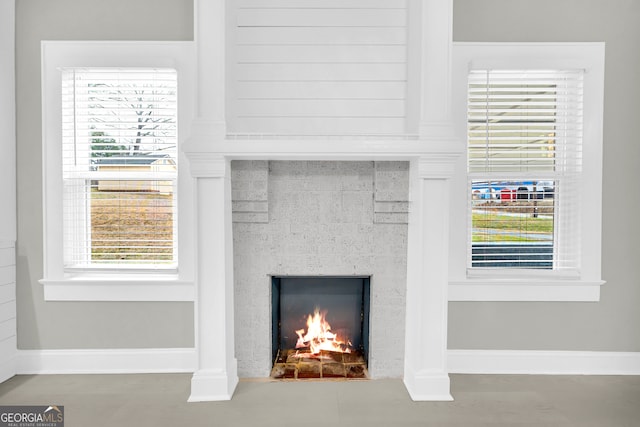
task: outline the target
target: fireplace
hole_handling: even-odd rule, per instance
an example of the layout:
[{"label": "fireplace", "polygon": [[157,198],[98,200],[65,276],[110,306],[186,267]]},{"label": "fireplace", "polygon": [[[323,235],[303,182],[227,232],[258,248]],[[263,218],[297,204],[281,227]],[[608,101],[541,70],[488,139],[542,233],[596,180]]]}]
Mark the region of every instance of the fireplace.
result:
[{"label": "fireplace", "polygon": [[[429,0],[410,2],[406,29],[393,29],[407,44],[405,63],[389,63],[407,95],[404,103],[396,99],[393,118],[400,128],[386,129],[373,136],[363,124],[361,115],[340,118],[340,129],[321,127],[314,132],[289,125],[301,118],[300,110],[278,117],[284,134],[227,125],[227,80],[224,66],[231,51],[227,47],[226,2],[218,0],[197,0],[196,67],[197,100],[188,140],[181,146],[196,184],[193,196],[196,212],[194,225],[196,280],[195,312],[197,367],[192,379],[190,401],[230,400],[241,377],[267,377],[271,366],[270,275],[371,276],[370,344],[367,363],[372,378],[402,377],[413,400],[452,400],[446,365],[449,203],[449,182],[465,145],[456,137],[451,119],[451,0]],[[286,189],[292,182],[269,181],[266,200],[262,187],[251,188],[252,177],[247,178],[246,199],[234,198],[232,160],[252,162],[337,162],[338,169],[347,163],[368,168],[363,162],[402,162],[406,163],[405,199],[371,199],[370,178],[364,181],[366,188],[360,187],[359,176],[342,179],[342,191],[370,191],[365,201],[362,194],[342,195],[342,206],[348,208],[344,217],[360,221],[358,206],[374,204],[372,223],[336,222],[319,223],[314,219],[319,210],[312,210],[305,223],[283,222],[287,208],[297,218],[306,201],[296,194],[294,199],[271,199],[271,183]],[[357,244],[377,237],[380,253],[344,253],[333,249],[377,247]],[[316,203],[332,219],[340,202],[330,198],[328,203]],[[331,105],[331,113],[343,111],[343,98]],[[370,78],[380,67],[366,66],[363,76]],[[304,179],[294,183],[293,188],[307,188]],[[336,64],[342,69],[352,70],[352,64]],[[281,211],[264,211],[273,203]],[[295,180],[300,173],[294,169],[288,176]],[[289,169],[301,164],[275,164]],[[404,233],[390,233],[390,229],[405,229]],[[320,183],[332,184],[337,178],[330,178]],[[347,123],[359,125],[355,131]],[[249,172],[257,177],[263,172]]]},{"label": "fireplace", "polygon": [[271,376],[276,379],[341,378],[359,379],[367,378],[367,365],[369,342],[370,277],[283,277],[273,276],[272,281],[272,353],[273,366]]},{"label": "fireplace", "polygon": [[[309,301],[293,317],[297,323],[282,330],[291,338],[287,348],[295,348],[295,331],[305,326],[306,316],[313,314],[316,304],[328,311],[329,322],[334,329],[339,326],[333,318],[337,314],[335,309],[322,303],[336,304],[328,290],[344,293],[354,281],[362,295],[363,279],[369,294],[366,298],[367,323],[364,338],[349,337],[363,343],[368,372],[371,378],[400,377],[403,371],[408,228],[407,215],[409,188],[409,163],[389,161],[235,161],[230,163],[233,206],[235,348],[239,376],[247,378],[269,377],[279,345],[271,340],[280,332],[273,333],[270,325],[277,325],[279,319],[273,319],[272,314],[277,314],[280,301],[272,298],[284,291],[285,302],[296,294],[312,294],[316,301]],[[356,318],[360,318],[360,307],[354,310]],[[354,298],[362,305],[363,295]]]},{"label": "fireplace", "polygon": [[[193,375],[190,401],[225,400],[231,397],[240,377],[268,377],[272,368],[270,291],[272,276],[369,276],[371,281],[369,343],[367,366],[371,378],[402,377],[413,400],[451,400],[446,364],[448,182],[457,153],[419,151],[420,147],[434,149],[421,142],[396,142],[387,158],[359,160],[344,150],[343,144],[324,143],[304,147],[314,153],[315,160],[295,160],[295,153],[275,159],[244,159],[233,166],[231,159],[205,153],[190,157],[192,171],[197,178],[198,284],[196,305],[198,369]],[[401,186],[405,199],[391,198]],[[230,146],[222,145],[219,150],[231,151]]]}]

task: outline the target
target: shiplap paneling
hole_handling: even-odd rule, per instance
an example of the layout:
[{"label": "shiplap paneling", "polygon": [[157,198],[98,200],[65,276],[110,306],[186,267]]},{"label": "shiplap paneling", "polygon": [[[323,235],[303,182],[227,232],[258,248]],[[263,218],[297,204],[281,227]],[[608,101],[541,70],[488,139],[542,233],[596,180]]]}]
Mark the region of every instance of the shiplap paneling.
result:
[{"label": "shiplap paneling", "polygon": [[346,9],[342,8],[330,9],[283,8],[271,9],[265,8],[255,9],[242,9],[236,24],[240,27],[403,27],[405,23],[405,14],[403,9]]},{"label": "shiplap paneling", "polygon": [[9,264],[11,265],[5,265],[0,267],[0,285],[10,284],[11,283],[15,283],[16,277],[15,265]]},{"label": "shiplap paneling", "polygon": [[305,82],[280,82],[276,85],[266,85],[262,82],[254,82],[246,81],[238,88],[237,95],[238,100],[261,99],[315,99],[319,100],[328,99],[342,99],[347,100],[370,99],[397,100],[404,100],[406,86],[405,82],[377,82],[376,91],[372,92],[369,82],[325,82],[321,81]]},{"label": "shiplap paneling", "polygon": [[16,336],[16,318],[12,318],[0,323],[0,341],[12,338]]},{"label": "shiplap paneling", "polygon": [[402,118],[404,114],[404,102],[396,100],[362,100],[340,99],[308,99],[294,100],[282,99],[258,100],[254,99],[239,102],[241,110],[248,116],[259,117],[335,117],[395,117]]},{"label": "shiplap paneling", "polygon": [[228,35],[227,104],[228,130],[232,133],[307,135],[367,134],[400,134],[405,132],[407,79],[406,26],[406,2],[393,0],[347,0],[343,1],[297,0],[241,0],[228,3],[229,19],[236,26],[230,26]]},{"label": "shiplap paneling", "polygon": [[15,251],[13,246],[2,245],[0,248],[0,267],[5,266],[11,266],[15,264]]},{"label": "shiplap paneling", "polygon": [[0,285],[0,304],[8,302],[14,301],[16,297],[15,281],[7,284]]},{"label": "shiplap paneling", "polygon": [[0,241],[0,382],[14,375],[15,373],[14,359],[17,351],[16,340],[17,342],[16,321],[16,291],[15,252],[14,243],[8,242]]},{"label": "shiplap paneling", "polygon": [[11,300],[0,304],[0,322],[4,322],[8,320],[12,319],[16,317],[16,309],[15,300]]},{"label": "shiplap paneling", "polygon": [[404,9],[406,6],[406,0],[367,0],[364,2],[361,0],[271,0],[267,1],[263,0],[234,0],[239,8],[252,8],[256,9],[263,8],[287,8],[310,9],[336,8],[349,9],[360,9],[364,8],[379,9]]},{"label": "shiplap paneling", "polygon": [[238,46],[236,54],[238,63],[312,63],[316,64],[335,63],[380,63],[382,58],[389,63],[404,63],[406,59],[406,49],[402,46],[392,45],[376,46],[346,45],[339,48],[335,46],[300,46],[296,45],[283,47],[282,45],[274,46],[257,46]]},{"label": "shiplap paneling", "polygon": [[323,135],[339,136],[348,135],[361,135],[366,133],[371,135],[392,133],[389,128],[398,129],[403,128],[405,122],[404,118],[369,118],[335,117],[289,118],[274,118],[238,117],[237,121],[244,132],[253,133],[264,133],[280,135],[312,136]]},{"label": "shiplap paneling", "polygon": [[393,27],[379,27],[375,28],[363,27],[354,27],[347,30],[337,30],[331,27],[306,27],[303,32],[299,27],[244,27],[236,31],[233,37],[237,46],[248,45],[308,45],[312,46],[319,45],[345,45],[349,46],[386,45],[405,45],[407,41],[407,36],[405,28]]},{"label": "shiplap paneling", "polygon": [[293,81],[348,81],[359,82],[366,81],[371,82],[370,91],[377,91],[376,84],[380,81],[386,82],[391,81],[405,81],[405,64],[382,63],[374,64],[355,64],[331,63],[327,64],[295,63],[284,64],[280,63],[260,63],[258,64],[237,64],[235,70],[236,81],[262,81],[265,85],[276,84],[282,81],[288,82]]},{"label": "shiplap paneling", "polygon": [[13,359],[17,352],[16,348],[17,346],[17,340],[15,335],[0,341],[0,354],[5,355],[0,360],[0,367],[7,361]]}]

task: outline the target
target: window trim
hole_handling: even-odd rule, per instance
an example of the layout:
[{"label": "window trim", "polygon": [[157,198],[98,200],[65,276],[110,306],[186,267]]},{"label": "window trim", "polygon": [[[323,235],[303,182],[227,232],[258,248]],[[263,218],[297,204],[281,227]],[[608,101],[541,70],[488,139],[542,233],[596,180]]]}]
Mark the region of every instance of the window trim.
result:
[{"label": "window trim", "polygon": [[178,145],[184,144],[194,115],[195,100],[195,44],[191,42],[123,42],[101,41],[43,41],[41,46],[42,88],[43,154],[44,277],[39,281],[44,287],[45,300],[72,301],[194,301],[195,254],[193,225],[194,187],[187,160],[182,151],[178,151],[178,226],[180,230],[178,245],[178,270],[120,269],[77,270],[71,271],[64,268],[63,252],[62,207],[61,120],[61,68],[101,67],[172,68],[178,70],[178,121],[180,125]]},{"label": "window trim", "polygon": [[449,283],[449,301],[600,301],[600,286],[605,283],[601,278],[602,161],[603,98],[604,90],[604,43],[476,43],[458,42],[453,44],[452,59],[453,102],[452,106],[455,128],[462,140],[466,141],[467,123],[466,111],[467,101],[467,77],[470,69],[487,68],[518,69],[584,69],[583,177],[580,190],[581,195],[589,194],[588,198],[582,196],[582,211],[580,231],[580,268],[577,274],[569,275],[560,271],[545,271],[543,275],[529,270],[504,272],[476,271],[469,275],[467,264],[467,227],[458,227],[467,223],[467,158],[466,151],[457,162],[457,172],[451,181],[451,206],[452,220],[450,248]]}]

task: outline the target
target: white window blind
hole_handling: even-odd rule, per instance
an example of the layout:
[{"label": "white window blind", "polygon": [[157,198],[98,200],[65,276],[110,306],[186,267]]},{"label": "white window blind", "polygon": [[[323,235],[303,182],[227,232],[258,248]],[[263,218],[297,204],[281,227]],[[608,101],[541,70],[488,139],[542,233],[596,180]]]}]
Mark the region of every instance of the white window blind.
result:
[{"label": "white window blind", "polygon": [[579,196],[578,183],[581,171],[583,70],[474,70],[469,73],[468,88],[468,178],[470,226],[469,263],[470,268],[556,270],[577,269],[579,256]]},{"label": "white window blind", "polygon": [[63,138],[62,149],[63,183],[64,259],[66,268],[116,267],[157,268],[175,268],[177,259],[177,214],[176,201],[177,167],[177,72],[171,69],[74,68],[62,70],[62,102]]}]

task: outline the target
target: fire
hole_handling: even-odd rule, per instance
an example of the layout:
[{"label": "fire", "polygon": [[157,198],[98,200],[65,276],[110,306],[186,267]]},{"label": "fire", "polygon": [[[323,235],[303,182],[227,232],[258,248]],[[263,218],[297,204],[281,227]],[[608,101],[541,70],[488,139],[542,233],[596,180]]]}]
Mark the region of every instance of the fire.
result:
[{"label": "fire", "polygon": [[315,355],[319,354],[321,350],[325,350],[329,351],[347,353],[351,352],[350,348],[351,344],[348,340],[331,332],[331,325],[325,320],[326,311],[321,312],[317,307],[312,315],[308,315],[307,322],[307,328],[306,335],[304,329],[297,330],[298,340],[296,345],[296,349],[303,348],[309,348],[311,353]]}]

